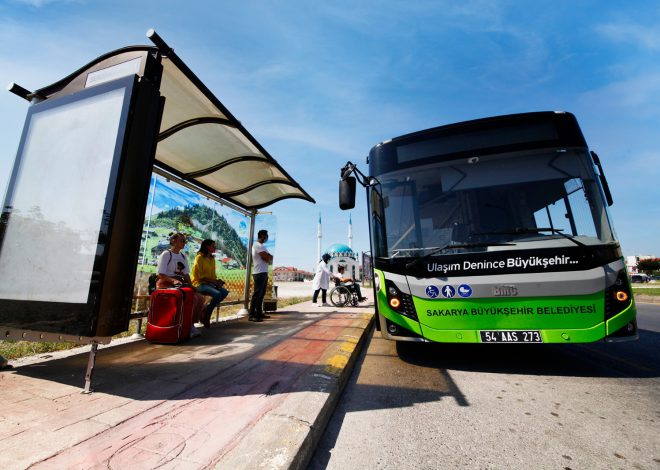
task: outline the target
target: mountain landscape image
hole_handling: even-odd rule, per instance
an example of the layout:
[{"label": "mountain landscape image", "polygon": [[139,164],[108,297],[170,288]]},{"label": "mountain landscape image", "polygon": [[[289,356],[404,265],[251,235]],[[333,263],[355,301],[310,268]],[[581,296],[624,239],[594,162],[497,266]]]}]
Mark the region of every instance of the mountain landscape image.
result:
[{"label": "mountain landscape image", "polygon": [[216,240],[216,269],[221,270],[228,270],[244,269],[247,256],[248,237],[247,232],[248,219],[240,213],[218,203],[214,202],[191,190],[155,175],[152,180],[152,189],[149,203],[145,217],[140,255],[140,271],[153,272],[160,254],[169,247],[169,237],[171,232],[180,232],[188,235],[188,242],[184,250],[187,255],[191,265],[202,241],[207,238]]},{"label": "mountain landscape image", "polygon": [[228,223],[225,217],[212,208],[201,204],[196,204],[188,206],[161,211],[151,220],[151,227],[149,233],[149,238],[159,237],[158,243],[149,248],[152,256],[157,257],[165,249],[169,248],[169,233],[173,231],[183,232],[189,236],[187,250],[190,257],[194,256],[203,240],[208,238],[215,240],[218,254],[216,259],[222,263],[223,267],[241,269],[245,268],[245,261],[247,257],[247,248],[235,229]]}]

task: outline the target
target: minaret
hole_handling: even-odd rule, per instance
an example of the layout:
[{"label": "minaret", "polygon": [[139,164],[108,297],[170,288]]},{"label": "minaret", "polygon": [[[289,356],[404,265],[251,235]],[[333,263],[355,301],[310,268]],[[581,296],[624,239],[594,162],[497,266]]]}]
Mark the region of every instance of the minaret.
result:
[{"label": "minaret", "polygon": [[349,218],[348,237],[348,245],[351,250],[352,250],[353,247],[352,246],[353,235],[352,230],[352,220],[351,213],[349,213]]},{"label": "minaret", "polygon": [[321,254],[322,234],[322,230],[321,213],[319,212],[318,226],[317,233],[317,258],[314,263],[317,263],[321,258]]}]

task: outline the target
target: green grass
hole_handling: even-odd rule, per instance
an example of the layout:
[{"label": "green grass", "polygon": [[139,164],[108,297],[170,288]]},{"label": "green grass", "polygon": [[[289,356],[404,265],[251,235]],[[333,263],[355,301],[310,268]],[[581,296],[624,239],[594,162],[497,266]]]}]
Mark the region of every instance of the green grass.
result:
[{"label": "green grass", "polygon": [[[39,342],[0,340],[0,355],[9,360],[35,355],[45,354],[52,352],[71,349],[80,346],[76,343],[64,342]],[[295,297],[283,299],[278,299],[278,310],[284,307],[311,300],[311,296],[306,297]],[[238,312],[242,307],[242,305],[231,305],[219,308],[219,314],[220,318],[232,316]],[[129,330],[112,337],[115,339],[129,336],[137,331],[138,320],[132,320],[129,324]],[[145,322],[143,318],[142,332],[144,335],[144,326]],[[215,312],[212,318],[215,319]]]},{"label": "green grass", "polygon": [[639,295],[660,296],[660,288],[634,288],[633,286],[633,293]]},{"label": "green grass", "polygon": [[[44,354],[57,351],[72,349],[81,346],[77,343],[67,342],[38,342],[24,341],[0,340],[0,355],[9,360],[28,356]],[[129,330],[112,337],[115,339],[129,336],[137,331],[138,320],[133,320],[129,322]]]},{"label": "green grass", "polygon": [[312,296],[304,296],[302,297],[294,297],[288,298],[278,299],[278,310],[280,307],[284,307],[312,300]]},{"label": "green grass", "polygon": [[0,356],[2,356],[6,359],[10,360],[22,357],[42,354],[62,350],[70,349],[78,346],[78,344],[70,343],[37,342],[17,341],[2,340],[4,341],[0,341]]}]

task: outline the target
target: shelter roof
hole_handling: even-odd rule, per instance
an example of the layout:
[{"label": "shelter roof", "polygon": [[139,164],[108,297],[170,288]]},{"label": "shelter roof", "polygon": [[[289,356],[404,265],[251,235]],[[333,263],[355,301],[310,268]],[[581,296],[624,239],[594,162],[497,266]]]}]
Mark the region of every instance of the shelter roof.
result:
[{"label": "shelter roof", "polygon": [[144,66],[130,64],[146,54],[151,54],[159,58],[163,68],[160,80],[160,92],[165,100],[155,159],[156,171],[232,204],[246,211],[256,210],[287,198],[300,198],[312,202],[316,202],[262,146],[154,31],[150,30],[147,35],[157,46],[130,46],[103,55],[67,77],[30,95],[45,99],[68,92],[85,80],[84,86],[88,86],[90,76],[95,73],[99,74],[116,65],[138,75],[145,73]]}]

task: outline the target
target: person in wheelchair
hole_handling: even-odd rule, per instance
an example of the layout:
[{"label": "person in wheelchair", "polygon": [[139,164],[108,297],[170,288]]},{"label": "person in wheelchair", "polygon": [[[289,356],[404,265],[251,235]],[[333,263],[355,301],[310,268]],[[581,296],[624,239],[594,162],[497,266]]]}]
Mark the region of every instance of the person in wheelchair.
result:
[{"label": "person in wheelchair", "polygon": [[344,284],[351,292],[355,292],[357,295],[359,303],[360,302],[366,301],[366,297],[363,297],[361,293],[360,286],[352,278],[348,277],[343,277],[344,272],[346,268],[343,266],[338,266],[338,271],[339,277],[338,282]]}]

